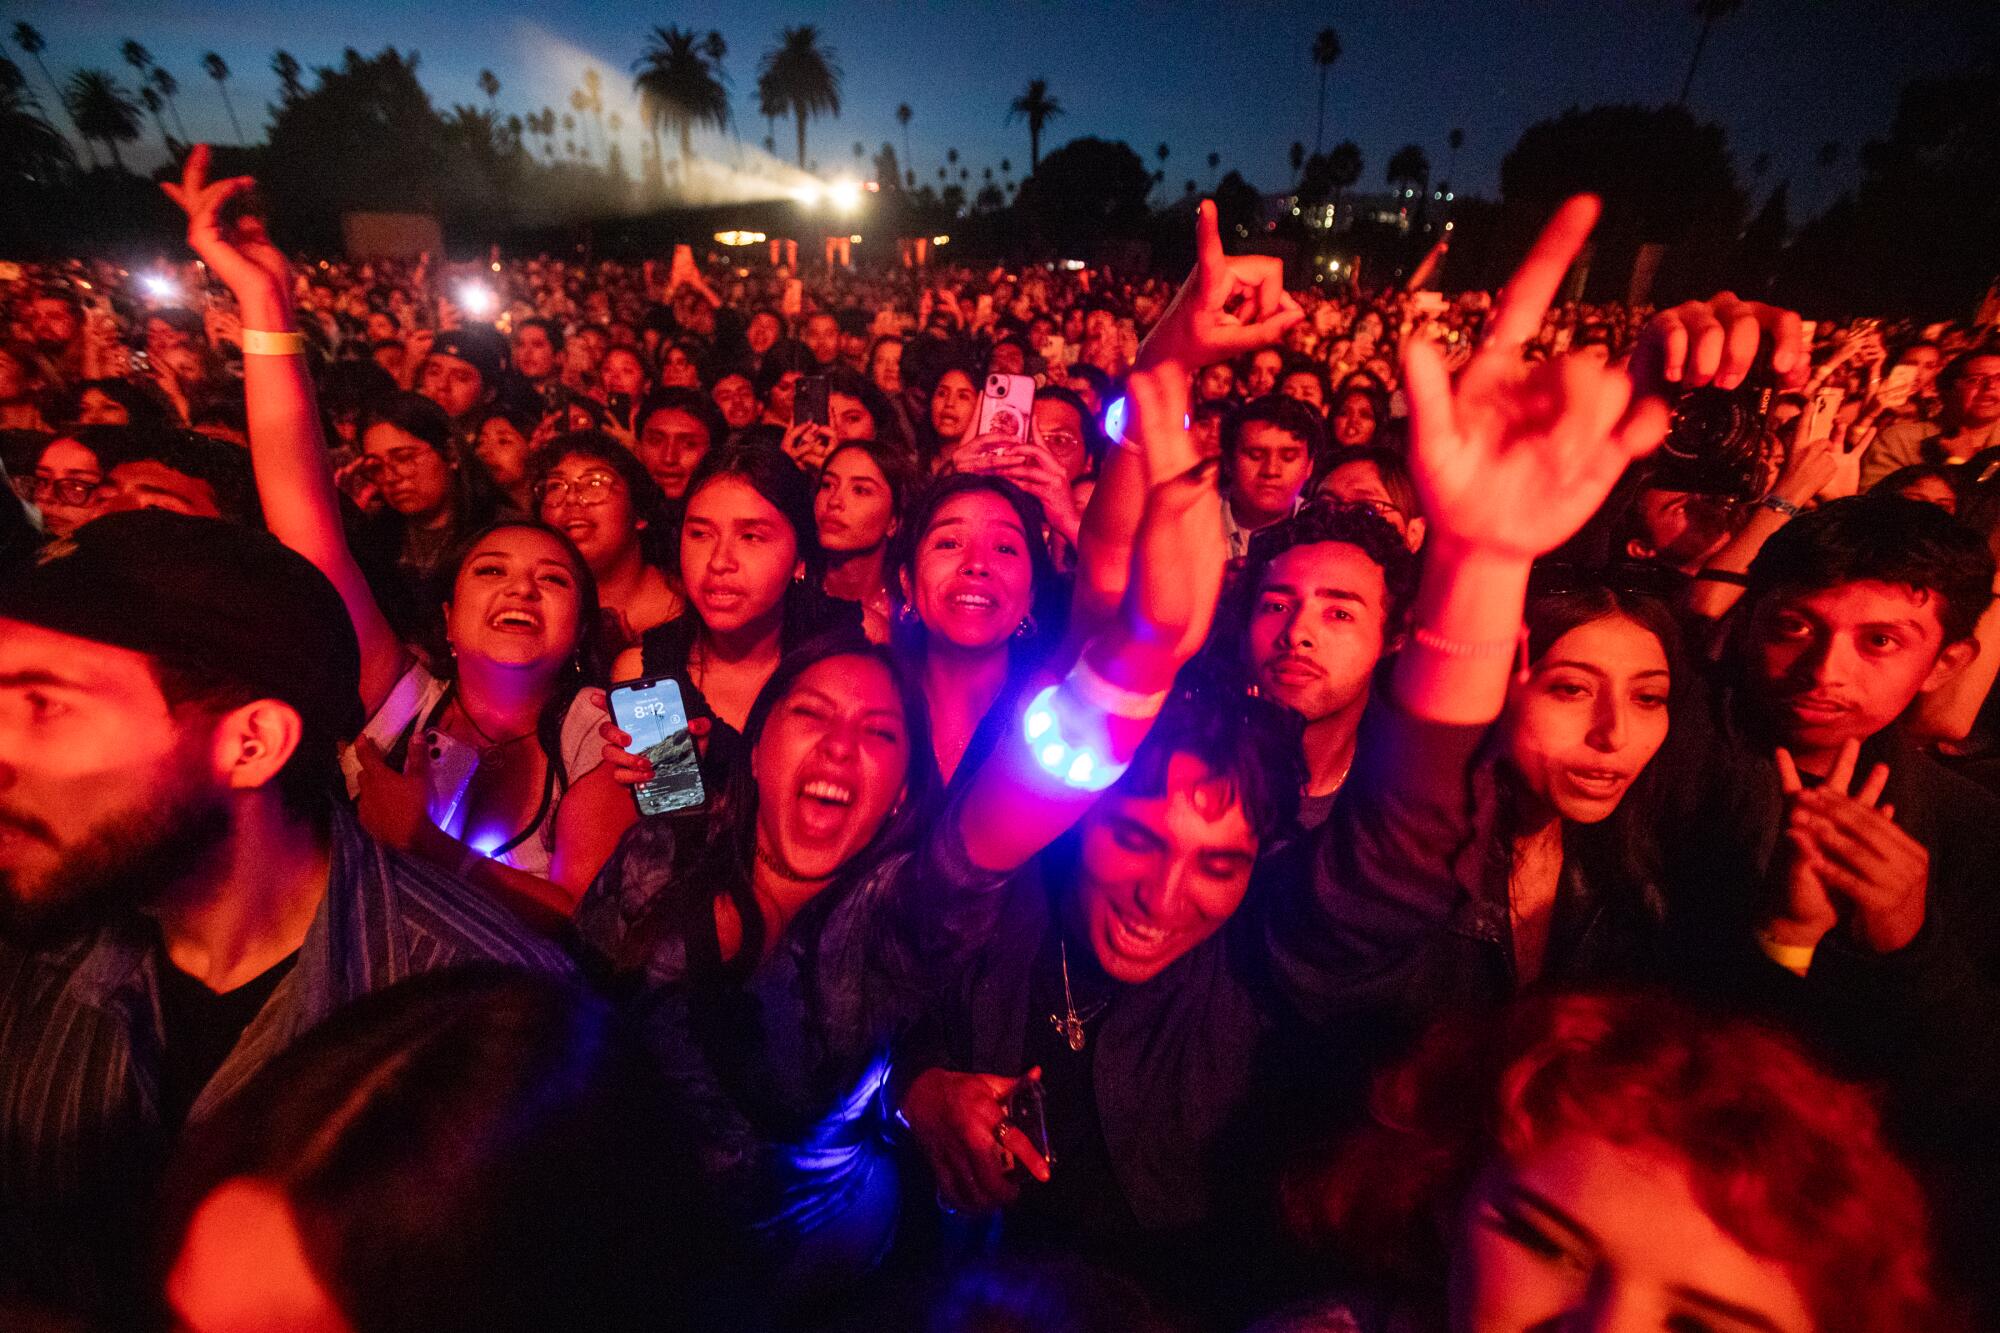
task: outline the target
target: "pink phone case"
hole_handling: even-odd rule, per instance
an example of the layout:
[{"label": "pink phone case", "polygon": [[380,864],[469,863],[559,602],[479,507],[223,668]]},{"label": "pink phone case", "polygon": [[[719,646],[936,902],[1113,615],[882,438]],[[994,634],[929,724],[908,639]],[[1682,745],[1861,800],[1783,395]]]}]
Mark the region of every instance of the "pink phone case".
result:
[{"label": "pink phone case", "polygon": [[1005,435],[1023,443],[1028,439],[1035,388],[1033,380],[1025,375],[990,374],[986,377],[973,433],[975,437],[987,435]]}]

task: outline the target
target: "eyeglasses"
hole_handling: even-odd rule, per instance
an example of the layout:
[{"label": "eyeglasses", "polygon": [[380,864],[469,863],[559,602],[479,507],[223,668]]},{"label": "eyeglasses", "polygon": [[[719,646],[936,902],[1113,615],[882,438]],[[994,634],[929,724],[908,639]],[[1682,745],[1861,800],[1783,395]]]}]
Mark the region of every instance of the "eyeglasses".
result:
[{"label": "eyeglasses", "polygon": [[1053,452],[1058,453],[1082,451],[1084,442],[1079,434],[1063,431],[1053,431],[1039,434],[1038,439]]},{"label": "eyeglasses", "polygon": [[534,499],[541,505],[562,501],[581,506],[601,505],[616,489],[620,480],[615,474],[607,472],[593,472],[573,481],[552,477],[537,484],[534,489]]},{"label": "eyeglasses", "polygon": [[360,460],[359,469],[362,475],[372,481],[378,481],[392,471],[399,476],[413,475],[417,471],[427,454],[435,451],[424,449],[401,449],[382,455],[366,455]]},{"label": "eyeglasses", "polygon": [[15,479],[15,489],[21,497],[39,505],[53,497],[57,502],[71,506],[79,506],[89,503],[104,487],[104,482],[75,478],[51,478],[29,476]]}]

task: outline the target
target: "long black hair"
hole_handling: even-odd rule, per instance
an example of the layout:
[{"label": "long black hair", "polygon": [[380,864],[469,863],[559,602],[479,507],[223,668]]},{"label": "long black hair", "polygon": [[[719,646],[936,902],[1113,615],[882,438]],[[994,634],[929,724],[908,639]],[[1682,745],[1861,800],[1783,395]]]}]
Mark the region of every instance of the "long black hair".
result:
[{"label": "long black hair", "polygon": [[1016,672],[1038,664],[1052,645],[1061,641],[1065,626],[1067,603],[1062,580],[1044,539],[1045,517],[1041,502],[1007,479],[983,473],[951,473],[937,479],[918,497],[902,525],[890,551],[890,565],[900,578],[892,579],[892,599],[897,605],[893,638],[901,650],[915,658],[920,658],[929,633],[914,616],[912,607],[902,591],[902,577],[915,587],[917,557],[926,533],[945,504],[964,494],[990,493],[1004,500],[1019,518],[1027,538],[1032,573],[1031,630],[1010,640],[1010,658]]}]

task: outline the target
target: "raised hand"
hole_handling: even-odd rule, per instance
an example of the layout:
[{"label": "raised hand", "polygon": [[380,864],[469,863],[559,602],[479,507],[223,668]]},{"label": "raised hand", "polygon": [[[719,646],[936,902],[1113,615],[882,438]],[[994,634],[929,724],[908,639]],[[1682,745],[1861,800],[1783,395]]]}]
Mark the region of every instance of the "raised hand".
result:
[{"label": "raised hand", "polygon": [[267,330],[289,329],[293,310],[291,272],[284,256],[271,240],[261,220],[251,215],[229,216],[225,205],[254,187],[254,180],[248,176],[209,181],[210,149],[205,143],[193,147],[184,162],[181,182],[164,182],[161,189],[188,214],[187,242],[236,297],[249,327]]},{"label": "raised hand", "polygon": [[[1789,753],[1780,748],[1776,759],[1787,801],[1785,839],[1794,856],[1806,861],[1830,905],[1849,904],[1849,932],[1866,950],[1890,953],[1908,945],[1921,929],[1926,915],[1929,868],[1928,849],[1893,821],[1894,808],[1881,802],[1890,772],[1878,763],[1857,788],[1854,784],[1860,744],[1848,741],[1824,783],[1806,789]],[[1772,931],[1787,943],[1816,924],[1822,936],[1831,925],[1827,912],[1814,910],[1804,921],[1791,918],[1797,907],[1790,907]]]},{"label": "raised hand", "polygon": [[1142,369],[1171,365],[1192,376],[1200,367],[1275,343],[1287,327],[1305,317],[1302,307],[1284,290],[1282,261],[1270,256],[1228,256],[1223,252],[1214,201],[1204,199],[1196,213],[1197,264],[1137,353],[1135,364]]},{"label": "raised hand", "polygon": [[1499,299],[1488,336],[1454,385],[1443,354],[1429,338],[1406,339],[1402,361],[1411,408],[1413,473],[1432,538],[1524,561],[1542,555],[1572,536],[1602,503],[1628,463],[1653,449],[1665,435],[1669,419],[1665,405],[1652,397],[1634,401],[1633,384],[1622,367],[1601,366],[1574,355],[1527,365],[1522,349],[1538,333],[1555,292],[1598,217],[1598,200],[1580,195],[1560,207]]},{"label": "raised hand", "polygon": [[1629,362],[1638,394],[1662,394],[1668,386],[1737,388],[1751,370],[1764,336],[1773,338],[1772,369],[1787,386],[1802,383],[1809,369],[1810,350],[1805,343],[1801,320],[1797,313],[1759,302],[1744,301],[1725,291],[1705,302],[1687,302],[1656,314],[1644,329]]}]

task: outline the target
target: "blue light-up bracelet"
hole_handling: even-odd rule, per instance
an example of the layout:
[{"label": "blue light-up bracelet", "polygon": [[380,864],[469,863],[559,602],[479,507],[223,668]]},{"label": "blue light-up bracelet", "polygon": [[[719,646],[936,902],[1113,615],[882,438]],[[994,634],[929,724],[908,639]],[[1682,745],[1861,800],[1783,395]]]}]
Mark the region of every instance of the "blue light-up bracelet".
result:
[{"label": "blue light-up bracelet", "polygon": [[1167,694],[1146,695],[1124,689],[1104,679],[1081,658],[1063,682],[1043,688],[1030,702],[1023,716],[1024,737],[1038,766],[1051,777],[1073,789],[1096,792],[1110,787],[1123,773],[1130,763],[1112,758],[1106,717],[1115,716],[1138,721],[1156,716]]}]

